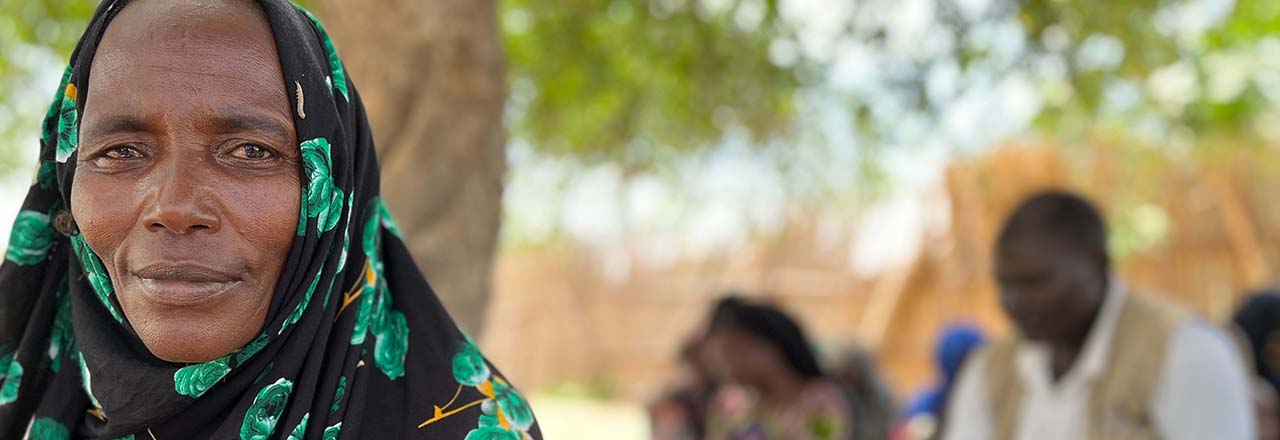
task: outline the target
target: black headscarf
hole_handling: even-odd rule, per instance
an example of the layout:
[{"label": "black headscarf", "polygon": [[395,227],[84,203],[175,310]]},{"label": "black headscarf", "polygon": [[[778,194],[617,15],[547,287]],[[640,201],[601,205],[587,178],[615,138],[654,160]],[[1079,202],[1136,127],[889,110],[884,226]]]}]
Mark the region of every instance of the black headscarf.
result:
[{"label": "black headscarf", "polygon": [[736,297],[730,296],[719,301],[713,310],[710,327],[712,331],[731,329],[741,330],[775,347],[796,374],[804,379],[812,379],[825,376],[816,357],[800,325],[785,312],[771,305],[751,303]]},{"label": "black headscarf", "polygon": [[1272,291],[1267,291],[1252,295],[1240,308],[1234,317],[1234,322],[1245,334],[1253,354],[1255,374],[1266,381],[1280,393],[1280,371],[1276,371],[1266,364],[1264,353],[1269,337],[1274,333],[1280,330],[1280,292]]},{"label": "black headscarf", "polygon": [[379,196],[379,169],[363,106],[322,26],[311,14],[285,0],[258,0],[275,38],[303,160],[300,222],[260,335],[240,350],[205,364],[179,364],[162,361],[147,351],[123,314],[104,266],[76,229],[68,208],[76,164],[79,118],[88,97],[86,86],[99,38],[128,0],[105,1],[100,5],[74,53],[44,122],[38,175],[17,218],[0,273],[0,438],[65,439],[71,437],[145,439],[335,439],[540,439],[531,407],[457,328],[413,262]]}]

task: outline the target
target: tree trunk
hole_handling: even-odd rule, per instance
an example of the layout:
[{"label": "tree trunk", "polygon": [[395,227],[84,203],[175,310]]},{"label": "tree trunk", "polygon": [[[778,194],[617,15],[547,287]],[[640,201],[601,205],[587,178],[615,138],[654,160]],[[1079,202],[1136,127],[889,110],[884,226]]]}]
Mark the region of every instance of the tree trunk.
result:
[{"label": "tree trunk", "polygon": [[460,327],[478,337],[486,314],[500,222],[503,177],[506,164],[503,112],[506,95],[504,58],[498,26],[496,0],[386,0],[376,5],[350,0],[315,0],[316,7],[365,103],[382,164],[382,194],[418,264]]}]

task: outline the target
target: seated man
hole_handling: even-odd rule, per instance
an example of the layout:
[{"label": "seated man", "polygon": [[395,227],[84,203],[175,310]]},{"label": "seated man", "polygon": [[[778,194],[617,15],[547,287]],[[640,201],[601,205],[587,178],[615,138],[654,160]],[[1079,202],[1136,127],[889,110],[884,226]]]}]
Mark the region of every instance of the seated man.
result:
[{"label": "seated man", "polygon": [[1104,222],[1089,202],[1068,193],[1049,192],[1031,198],[1016,209],[1002,229],[995,248],[995,275],[1000,286],[1000,303],[1017,328],[1016,335],[979,352],[965,366],[948,410],[946,440],[1076,439],[1253,439],[1254,431],[1248,383],[1227,335],[1182,309],[1131,292],[1111,275]]}]

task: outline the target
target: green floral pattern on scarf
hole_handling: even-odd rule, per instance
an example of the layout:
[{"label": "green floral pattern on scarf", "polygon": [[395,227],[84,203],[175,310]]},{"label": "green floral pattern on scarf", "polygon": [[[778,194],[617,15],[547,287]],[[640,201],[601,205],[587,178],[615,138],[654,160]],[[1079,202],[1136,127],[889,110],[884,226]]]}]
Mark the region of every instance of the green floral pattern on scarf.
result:
[{"label": "green floral pattern on scarf", "polygon": [[523,438],[523,433],[509,426],[504,426],[504,420],[492,400],[490,400],[481,405],[481,414],[478,419],[478,427],[469,432],[464,440],[519,440]]},{"label": "green floral pattern on scarf", "polygon": [[83,390],[84,390],[91,404],[96,408],[102,408],[102,406],[98,400],[94,395],[92,391],[90,374],[82,354],[76,352],[76,360],[80,368],[81,373]]},{"label": "green floral pattern on scarf", "polygon": [[58,306],[54,319],[50,340],[49,354],[51,361],[50,367],[53,372],[59,372],[64,358],[73,355],[75,348],[74,343],[75,339],[71,321],[70,301],[68,295],[68,283],[65,277],[61,281],[57,293]]},{"label": "green floral pattern on scarf", "polygon": [[119,323],[123,323],[123,317],[113,304],[110,297],[114,292],[109,276],[98,256],[89,248],[82,235],[77,234],[70,237],[74,252],[79,256],[89,283],[107,310]]},{"label": "green floral pattern on scarf", "polygon": [[[504,379],[495,375],[472,340],[468,336],[452,359],[452,370],[454,378],[460,385],[474,387],[487,398],[481,404],[481,414],[478,420],[478,427],[467,434],[466,440],[518,440],[523,438],[535,422],[532,410],[526,399]],[[436,417],[427,422],[432,422],[441,417],[445,408],[436,407]]]},{"label": "green floral pattern on scarf", "polygon": [[399,311],[390,309],[390,295],[384,295],[386,306],[377,325],[372,328],[376,337],[375,352],[375,363],[390,379],[394,380],[404,375],[404,362],[408,347],[408,329],[406,317]]},{"label": "green floral pattern on scarf", "polygon": [[263,388],[256,396],[254,401],[249,408],[246,414],[241,428],[240,435],[242,440],[265,440],[274,432],[278,421],[288,403],[293,387],[293,383],[287,379],[281,378],[275,382]]},{"label": "green floral pattern on scarf", "polygon": [[331,230],[337,225],[342,211],[344,195],[342,189],[335,184],[332,175],[332,161],[330,153],[330,144],[326,138],[321,137],[305,141],[300,144],[304,174],[308,181],[302,189],[302,212],[297,236],[305,235],[308,218],[316,218],[318,231],[325,232]]},{"label": "green floral pattern on scarf", "polygon": [[526,431],[534,424],[534,417],[531,408],[526,399],[505,381],[497,377],[493,382],[494,399],[497,403],[502,414],[513,427],[521,431]]},{"label": "green floral pattern on scarf", "polygon": [[[339,257],[338,267],[339,271],[345,269],[351,241],[350,231],[352,222],[349,220],[344,228],[343,235],[343,242]],[[347,206],[347,218],[352,219],[352,210],[354,206],[354,194],[349,194],[346,204]],[[328,307],[329,299],[333,290],[332,288],[325,292],[323,303],[323,307]]]},{"label": "green floral pattern on scarf", "polygon": [[231,370],[226,356],[213,361],[192,365],[178,369],[174,374],[174,385],[176,393],[195,398],[202,395],[215,384],[226,376]]},{"label": "green floral pattern on scarf", "polygon": [[298,424],[291,433],[287,440],[299,440],[303,439],[306,429],[307,424],[309,419],[309,413],[306,413]]},{"label": "green floral pattern on scarf", "polygon": [[37,172],[37,185],[43,189],[52,191],[57,189],[57,180],[56,163],[53,161],[42,161]]},{"label": "green floral pattern on scarf", "polygon": [[0,405],[4,405],[16,401],[17,399],[23,377],[23,367],[15,358],[14,353],[10,353],[0,358],[0,366],[5,366],[4,373],[0,378]]},{"label": "green floral pattern on scarf", "polygon": [[336,440],[338,437],[341,430],[342,422],[339,422],[334,425],[327,427],[324,431],[322,436],[322,440]]},{"label": "green floral pattern on scarf", "polygon": [[31,440],[65,440],[70,439],[70,432],[66,426],[59,422],[50,418],[41,417],[35,419],[30,426],[28,431],[27,438]]},{"label": "green floral pattern on scarf", "polygon": [[489,379],[491,372],[482,354],[472,341],[468,338],[459,352],[452,358],[452,369],[455,380],[459,383],[468,386],[477,387]]},{"label": "green floral pattern on scarf", "polygon": [[345,395],[345,391],[347,386],[347,379],[345,376],[341,376],[330,408],[330,414],[336,413],[340,407],[343,399]]},{"label": "green floral pattern on scarf", "polygon": [[66,90],[74,70],[72,65],[68,65],[65,69],[60,81],[55,95],[53,98],[44,118],[44,122],[41,141],[46,145],[54,145],[58,140],[58,123],[62,109],[63,100],[66,94]]},{"label": "green floral pattern on scarf", "polygon": [[261,334],[235,354],[236,365],[241,365],[258,353],[267,344],[268,339],[266,334]]},{"label": "green floral pattern on scarf", "polygon": [[52,227],[49,215],[31,210],[22,210],[18,214],[12,227],[8,248],[5,255],[6,259],[20,265],[32,265],[44,261],[53,242],[55,232]]},{"label": "green floral pattern on scarf", "polygon": [[267,335],[261,334],[238,351],[208,362],[191,365],[178,369],[174,374],[174,390],[179,394],[195,398],[199,397],[228,374],[232,368],[231,363],[233,359],[237,366],[242,364],[255,355],[268,343]]},{"label": "green floral pattern on scarf", "polygon": [[279,331],[278,334],[282,334],[287,327],[298,322],[302,316],[310,302],[312,297],[321,277],[321,273],[317,272],[306,291],[303,298],[290,315],[286,318]]},{"label": "green floral pattern on scarf", "polygon": [[359,301],[356,305],[356,316],[354,324],[352,336],[349,342],[353,345],[362,345],[368,332],[368,328],[373,309],[373,305],[377,291],[376,284],[372,284],[370,279],[367,276]]},{"label": "green floral pattern on scarf", "polygon": [[58,119],[56,128],[57,132],[56,158],[58,162],[63,163],[74,153],[78,145],[78,131],[79,123],[76,105],[77,90],[75,84],[67,83],[64,89],[64,93],[59,102]]},{"label": "green floral pattern on scarf", "polygon": [[383,278],[383,263],[379,257],[382,245],[381,234],[383,229],[398,235],[399,231],[392,220],[382,200],[376,197],[371,200],[362,236],[362,243],[368,261],[370,273],[366,274],[360,300],[357,306],[356,318],[351,343],[355,345],[362,344],[366,338],[366,333],[372,333],[375,338],[375,362],[379,369],[393,381],[404,375],[404,360],[407,354],[409,331],[406,318],[403,313],[393,308],[391,295]]},{"label": "green floral pattern on scarf", "polygon": [[499,426],[483,426],[468,433],[464,440],[521,440],[521,435],[517,432],[502,428]]}]

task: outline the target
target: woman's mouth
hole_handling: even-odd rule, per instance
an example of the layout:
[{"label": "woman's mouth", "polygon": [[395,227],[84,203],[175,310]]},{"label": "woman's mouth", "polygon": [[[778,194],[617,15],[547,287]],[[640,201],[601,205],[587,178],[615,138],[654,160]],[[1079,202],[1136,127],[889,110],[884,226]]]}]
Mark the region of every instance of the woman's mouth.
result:
[{"label": "woman's mouth", "polygon": [[194,264],[159,263],[147,266],[132,273],[141,288],[141,293],[152,302],[162,305],[180,307],[197,305],[216,299],[242,281],[240,277],[214,269]]}]

